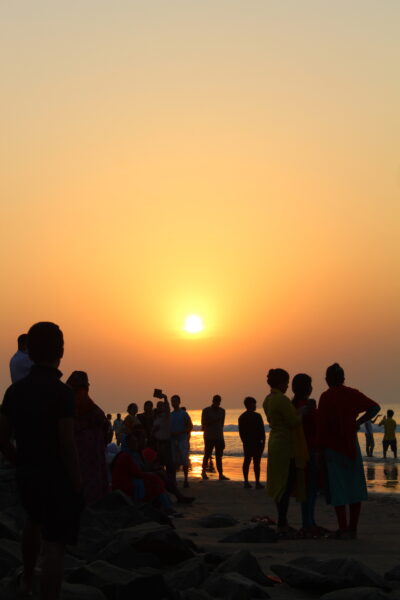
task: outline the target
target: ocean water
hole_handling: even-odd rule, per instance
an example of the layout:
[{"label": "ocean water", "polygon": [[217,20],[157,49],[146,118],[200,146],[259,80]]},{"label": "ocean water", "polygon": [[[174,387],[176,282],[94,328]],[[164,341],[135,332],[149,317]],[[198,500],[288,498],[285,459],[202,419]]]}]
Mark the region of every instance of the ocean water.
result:
[{"label": "ocean water", "polygon": [[[358,435],[361,451],[364,457],[364,467],[368,488],[372,491],[388,493],[400,493],[398,466],[400,461],[393,459],[390,449],[387,460],[383,458],[382,443],[383,437],[382,428],[374,425],[374,435],[375,441],[374,458],[365,457],[365,434],[359,431]],[[242,473],[243,449],[238,430],[238,418],[244,409],[227,409],[224,428],[225,448],[223,461],[224,473],[232,480],[239,481],[243,479]],[[201,467],[204,446],[203,435],[201,428],[201,410],[188,410],[194,426],[190,439],[191,459],[191,477],[199,478],[201,474]],[[268,457],[267,450],[269,427],[265,423],[266,436],[266,446],[261,465],[261,478],[265,483]],[[217,478],[217,474],[210,474],[210,479]],[[250,468],[250,481],[253,477],[251,466]],[[265,422],[265,418],[261,411],[257,411],[262,415]]]}]

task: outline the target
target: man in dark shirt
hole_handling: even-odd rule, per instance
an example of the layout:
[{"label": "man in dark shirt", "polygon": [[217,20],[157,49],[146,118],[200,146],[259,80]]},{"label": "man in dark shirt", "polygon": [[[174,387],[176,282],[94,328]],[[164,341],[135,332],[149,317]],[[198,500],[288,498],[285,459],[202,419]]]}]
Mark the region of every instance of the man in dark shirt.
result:
[{"label": "man in dark shirt", "polygon": [[256,489],[261,489],[264,487],[260,482],[260,464],[265,445],[265,432],[263,420],[260,414],[256,412],[256,399],[252,397],[246,397],[244,401],[246,411],[240,415],[238,422],[239,424],[239,434],[243,444],[244,458],[243,465],[244,487],[248,489],[252,487],[248,480],[248,476],[251,460],[253,460],[253,466],[256,482]]},{"label": "man in dark shirt", "polygon": [[[60,381],[61,373],[58,369],[63,353],[63,335],[57,324],[41,322],[32,326],[28,334],[28,352],[34,364],[27,376],[10,386],[6,391],[1,409],[0,426],[0,447],[7,459],[16,466],[17,485],[20,498],[28,517],[23,535],[22,546],[24,569],[20,584],[20,592],[28,594],[32,591],[35,567],[39,551],[42,545],[42,556],[41,599],[46,600],[57,600],[59,596],[63,572],[64,545],[77,543],[80,513],[83,507],[78,457],[74,437],[73,425],[74,403],[72,390]],[[13,432],[16,440],[16,448],[10,443]]]},{"label": "man in dark shirt", "polygon": [[220,480],[226,480],[230,479],[223,474],[222,460],[223,452],[225,445],[223,432],[225,419],[225,410],[220,407],[221,399],[221,395],[214,395],[212,401],[212,405],[202,410],[202,414],[201,423],[204,434],[204,454],[202,468],[202,479],[208,479],[206,469],[215,447],[216,464]]},{"label": "man in dark shirt", "polygon": [[141,423],[144,429],[148,446],[153,447],[155,442],[152,439],[152,432],[154,421],[155,416],[154,412],[153,403],[151,400],[146,400],[143,407],[144,408],[144,412],[137,415],[139,420]]}]

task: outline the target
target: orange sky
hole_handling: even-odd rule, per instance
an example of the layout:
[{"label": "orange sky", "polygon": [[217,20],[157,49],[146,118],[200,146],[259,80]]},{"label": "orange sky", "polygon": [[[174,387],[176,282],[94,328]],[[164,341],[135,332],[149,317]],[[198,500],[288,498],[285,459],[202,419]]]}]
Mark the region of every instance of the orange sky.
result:
[{"label": "orange sky", "polygon": [[[400,329],[399,308],[400,82],[399,3],[364,1],[326,3],[318,1],[249,2],[161,0],[146,2],[87,0],[82,4],[39,0],[34,3],[8,3],[0,8],[2,74],[0,163],[1,199],[1,389],[9,384],[8,361],[14,351],[16,336],[38,320],[55,320],[65,332],[66,346],[62,370],[84,369],[90,374],[93,398],[106,410],[124,409],[128,401],[144,402],[155,386],[180,394],[188,407],[201,408],[214,393],[222,393],[226,407],[238,407],[247,393],[260,399],[266,394],[265,373],[272,366],[313,375],[316,395],[322,391],[324,369],[335,360],[343,364],[350,383],[386,405],[396,400]],[[182,333],[184,317],[195,312],[204,318],[205,331],[197,337]]]}]

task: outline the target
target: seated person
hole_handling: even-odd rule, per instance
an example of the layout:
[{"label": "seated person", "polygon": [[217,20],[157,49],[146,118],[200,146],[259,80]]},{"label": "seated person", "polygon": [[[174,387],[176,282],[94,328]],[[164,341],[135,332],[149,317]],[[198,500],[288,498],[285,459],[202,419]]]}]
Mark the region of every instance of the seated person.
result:
[{"label": "seated person", "polygon": [[125,438],[126,449],[118,453],[115,457],[111,466],[112,486],[112,490],[120,490],[130,497],[136,500],[152,501],[167,513],[170,514],[174,512],[169,498],[165,491],[165,485],[161,478],[154,473],[146,472],[139,466],[137,461],[138,453],[138,440],[134,434],[128,434]]}]

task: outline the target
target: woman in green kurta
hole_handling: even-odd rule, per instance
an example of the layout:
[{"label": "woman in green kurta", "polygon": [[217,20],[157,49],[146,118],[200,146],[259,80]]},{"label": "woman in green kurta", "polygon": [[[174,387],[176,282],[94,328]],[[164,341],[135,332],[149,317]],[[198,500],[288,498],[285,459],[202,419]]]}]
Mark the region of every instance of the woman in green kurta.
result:
[{"label": "woman in green kurta", "polygon": [[278,530],[283,531],[288,530],[287,516],[290,494],[300,501],[305,499],[305,486],[304,471],[308,456],[307,448],[301,423],[301,410],[298,414],[289,398],[285,395],[289,382],[289,375],[284,369],[270,369],[266,380],[271,387],[271,392],[265,399],[263,406],[267,419],[271,429],[268,444],[267,489],[268,495],[273,498],[277,506],[278,514]]}]

